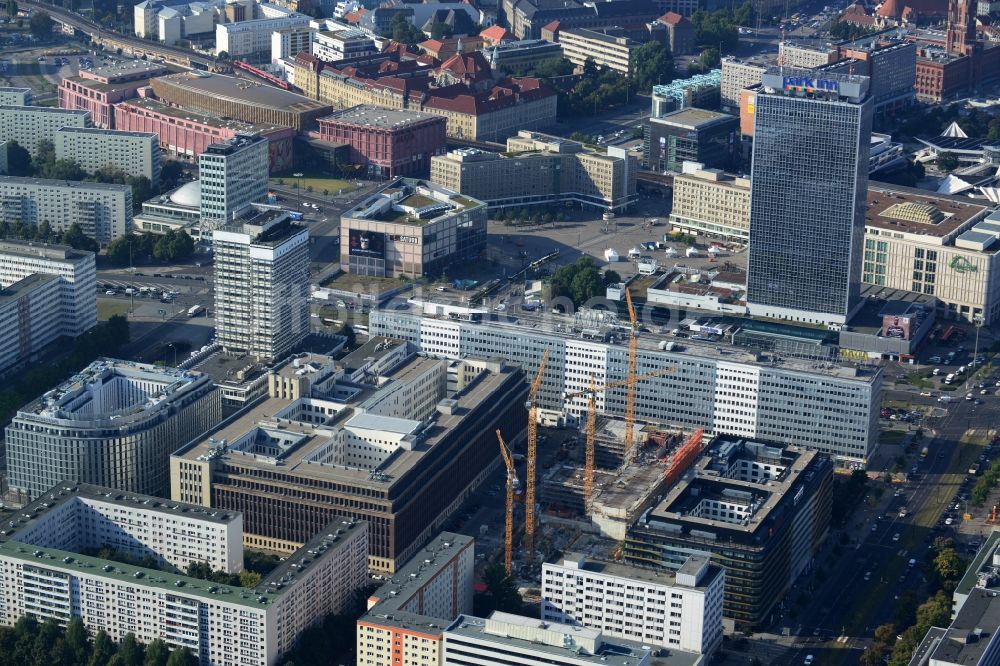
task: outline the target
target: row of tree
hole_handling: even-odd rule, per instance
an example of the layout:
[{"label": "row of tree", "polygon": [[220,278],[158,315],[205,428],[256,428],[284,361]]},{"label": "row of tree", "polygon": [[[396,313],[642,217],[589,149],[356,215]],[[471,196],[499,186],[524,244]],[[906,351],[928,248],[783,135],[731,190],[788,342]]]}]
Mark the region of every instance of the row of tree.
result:
[{"label": "row of tree", "polygon": [[577,309],[591,298],[604,296],[606,285],[622,281],[620,275],[614,271],[607,271],[602,275],[596,263],[589,256],[582,256],[574,263],[561,266],[554,272],[550,282],[550,298],[555,299],[561,297],[569,298]]},{"label": "row of tree", "polygon": [[13,226],[3,219],[0,223],[0,238],[43,242],[50,243],[59,243],[70,246],[76,249],[97,252],[99,247],[96,242],[84,233],[78,224],[74,223],[68,228],[61,232],[53,228],[47,220],[36,226],[28,225],[23,221]]},{"label": "row of tree", "polygon": [[990,493],[997,485],[1000,480],[1000,459],[993,461],[976,482],[970,494],[970,500],[973,505],[977,507],[982,507],[986,502]]},{"label": "row of tree", "polygon": [[161,235],[142,233],[124,235],[111,242],[107,249],[107,258],[113,265],[126,266],[151,260],[167,263],[171,263],[187,259],[193,255],[195,247],[193,239],[184,229],[176,231],[171,230]]},{"label": "row of tree", "polygon": [[236,587],[253,588],[260,584],[262,577],[260,573],[245,569],[237,573],[229,573],[213,569],[209,563],[191,561],[185,571],[185,575],[225,585]]},{"label": "row of tree", "polygon": [[176,648],[172,650],[164,641],[157,639],[146,645],[140,644],[130,632],[117,645],[104,630],[91,636],[80,618],[73,617],[64,628],[53,618],[40,623],[32,615],[23,615],[13,627],[0,627],[0,666],[197,666],[200,660],[187,648]]}]

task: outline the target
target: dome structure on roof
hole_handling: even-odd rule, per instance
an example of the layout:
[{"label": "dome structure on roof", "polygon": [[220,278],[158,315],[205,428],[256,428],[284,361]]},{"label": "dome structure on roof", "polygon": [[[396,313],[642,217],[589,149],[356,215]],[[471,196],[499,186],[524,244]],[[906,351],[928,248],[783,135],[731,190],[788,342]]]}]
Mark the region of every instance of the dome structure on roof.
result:
[{"label": "dome structure on roof", "polygon": [[195,208],[199,208],[201,200],[200,181],[196,180],[185,184],[175,190],[170,196],[170,201],[175,204],[187,207]]}]

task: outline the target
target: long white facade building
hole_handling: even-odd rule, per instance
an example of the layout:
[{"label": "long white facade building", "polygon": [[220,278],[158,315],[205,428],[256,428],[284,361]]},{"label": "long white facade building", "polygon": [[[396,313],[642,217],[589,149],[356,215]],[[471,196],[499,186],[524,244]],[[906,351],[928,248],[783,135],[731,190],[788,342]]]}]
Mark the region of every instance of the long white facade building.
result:
[{"label": "long white facade building", "polygon": [[56,131],[54,135],[56,158],[76,161],[85,171],[92,172],[109,167],[117,169],[130,176],[138,177],[143,176],[149,179],[154,186],[159,182],[161,167],[161,155],[158,133],[138,132],[97,128],[65,127]]},{"label": "long white facade building", "polygon": [[57,231],[64,231],[74,224],[78,225],[85,235],[102,245],[106,245],[116,238],[131,232],[133,207],[131,187],[127,185],[4,176],[0,176],[0,219],[12,225],[24,223],[30,226],[37,226],[47,221]]},{"label": "long white facade building", "polygon": [[169,455],[175,450],[207,430],[221,419],[221,402],[210,377],[198,372],[178,370],[131,362],[104,359],[96,361],[66,382],[19,410],[6,431],[9,488],[33,499],[67,478],[118,488],[124,491],[163,494],[169,490]]},{"label": "long white facade building", "polygon": [[254,19],[232,23],[220,23],[215,26],[216,34],[216,42],[215,51],[216,55],[225,51],[232,59],[240,59],[244,58],[252,60],[269,59],[271,48],[271,34],[278,30],[309,25],[310,19],[307,15],[290,12],[284,16]]},{"label": "long white facade building", "polygon": [[543,563],[541,617],[547,621],[582,625],[599,630],[607,636],[701,654],[710,654],[721,644],[723,632],[722,616],[724,569],[711,563],[707,556],[690,556],[676,572],[659,572],[608,562],[587,561],[583,555],[568,554],[562,563]]},{"label": "long white facade building", "polygon": [[[663,351],[655,334],[639,337],[638,374],[669,370],[669,374],[642,381],[636,385],[635,414],[639,418],[703,428],[714,434],[726,433],[812,448],[831,455],[840,466],[863,462],[876,448],[882,375],[878,368],[846,364],[829,367],[805,360],[756,354],[750,349],[687,341],[682,351]],[[481,322],[461,320],[482,317],[483,312],[469,314],[469,309],[413,300],[408,304],[392,304],[393,309],[371,310],[369,333],[407,340],[429,355],[448,358],[503,357],[522,364],[528,377],[536,373],[546,348],[550,353],[538,396],[539,406],[579,418],[587,406],[584,398],[564,400],[566,392],[586,391],[592,373],[599,386],[625,379],[628,363],[628,345],[612,343],[610,335],[586,340],[589,329],[575,332],[573,317],[532,318],[521,322],[507,317]],[[601,412],[622,417],[625,411],[625,389],[597,393],[597,407]],[[625,340],[625,329],[620,329],[617,341]]]},{"label": "long white facade building", "polygon": [[44,140],[53,141],[56,130],[65,127],[92,127],[92,118],[89,111],[44,107],[15,105],[0,106],[0,143],[13,140],[28,151],[34,157],[37,153],[39,142]]},{"label": "long white facade building", "polygon": [[[64,482],[52,488],[10,522],[0,535],[0,623],[12,627],[24,614],[64,622],[79,616],[91,632],[105,631],[117,642],[130,632],[142,644],[160,638],[173,647],[188,647],[205,666],[271,666],[294,645],[301,633],[328,614],[347,612],[367,580],[367,524],[335,520],[253,588],[223,585],[174,573],[191,562],[205,562],[232,572],[242,567],[242,516],[237,512],[225,512],[97,487]],[[151,557],[159,568],[144,568],[81,553],[107,545],[130,557]]]}]

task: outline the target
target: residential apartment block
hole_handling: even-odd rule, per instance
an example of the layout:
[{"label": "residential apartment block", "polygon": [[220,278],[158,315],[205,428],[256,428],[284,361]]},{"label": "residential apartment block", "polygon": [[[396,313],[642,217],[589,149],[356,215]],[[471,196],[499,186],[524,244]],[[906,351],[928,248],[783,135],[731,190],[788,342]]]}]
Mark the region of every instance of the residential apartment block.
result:
[{"label": "residential apartment block", "polygon": [[132,132],[94,128],[67,127],[56,131],[54,139],[56,158],[76,161],[85,171],[92,172],[109,167],[121,171],[129,176],[148,178],[154,187],[159,181],[161,167],[159,138],[155,133]]},{"label": "residential apartment block", "polygon": [[4,176],[0,176],[0,219],[10,224],[25,224],[36,227],[46,221],[56,230],[65,231],[74,224],[78,224],[84,234],[103,246],[131,231],[133,203],[131,187],[127,185]]},{"label": "residential apartment block", "polygon": [[746,88],[760,84],[769,63],[763,60],[741,60],[731,57],[726,57],[721,60],[721,110],[731,114],[738,114],[740,107],[740,92]]},{"label": "residential apartment block", "polygon": [[[235,571],[242,567],[242,519],[239,513],[213,510],[85,484],[61,482],[11,520],[0,540],[0,622],[9,627],[28,614],[41,621],[52,618],[63,624],[78,616],[90,632],[104,631],[116,642],[131,634],[142,644],[161,639],[172,648],[188,648],[201,664],[216,666],[273,666],[292,647],[302,632],[328,615],[347,612],[367,582],[366,559],[367,525],[340,519],[330,523],[253,588],[226,585],[178,574],[190,562],[207,562],[215,569]],[[160,568],[141,567],[84,554],[105,545],[133,558],[151,557]]]},{"label": "residential apartment block", "polygon": [[[683,426],[812,448],[829,455],[842,467],[865,461],[876,449],[882,373],[867,366],[847,364],[823,369],[807,359],[784,358],[779,366],[747,348],[718,346],[688,339],[684,351],[666,351],[658,343],[667,339],[650,333],[639,338],[638,373],[675,368],[672,373],[642,381],[635,388],[635,418],[678,423]],[[492,316],[481,309],[412,298],[408,303],[393,303],[393,309],[373,309],[369,316],[370,334],[396,337],[407,340],[426,353],[442,358],[497,357],[517,359],[530,377],[537,371],[545,349],[550,353],[537,399],[540,407],[560,411],[572,420],[580,418],[586,408],[586,400],[565,400],[566,392],[586,391],[592,374],[600,386],[625,379],[628,363],[627,347],[609,342],[618,324],[581,311],[579,318],[555,316],[553,321],[538,321],[536,327],[528,327],[506,317]],[[598,410],[619,417],[625,414],[625,390],[617,389],[598,393]]]},{"label": "residential apartment block", "polygon": [[216,338],[217,342],[227,353],[244,354],[262,361],[277,361],[292,351],[309,333],[308,228],[292,222],[288,213],[280,211],[264,211],[213,231]]},{"label": "residential apartment block", "polygon": [[445,187],[486,202],[491,209],[573,201],[612,211],[624,210],[636,200],[637,160],[625,151],[611,146],[605,154],[593,153],[578,142],[527,130],[522,130],[507,140],[507,153],[503,155],[472,148],[457,149],[431,159],[431,178]]},{"label": "residential apartment block", "polygon": [[665,498],[641,517],[627,532],[624,550],[625,562],[635,566],[681,572],[691,556],[709,553],[713,563],[725,569],[723,615],[735,623],[737,629],[749,628],[767,622],[770,613],[808,565],[828,532],[832,502],[833,466],[826,456],[795,446],[782,447],[739,437],[720,437],[713,440],[693,466],[695,473],[684,477],[668,491]]},{"label": "residential apartment block", "polygon": [[65,382],[19,410],[5,430],[10,489],[36,499],[50,488],[66,479],[111,486],[124,491],[165,495],[168,486],[170,453],[209,428],[221,418],[221,403],[209,377],[200,373],[158,367],[134,362],[103,359],[95,362]]},{"label": "residential apartment block", "polygon": [[[508,440],[518,440],[525,429],[524,401],[527,389],[521,369],[499,361],[469,359],[456,363],[416,356],[406,343],[374,336],[364,347],[336,363],[325,357],[298,358],[269,372],[268,394],[237,418],[220,424],[174,454],[170,464],[173,499],[244,513],[246,543],[271,550],[290,551],[306,541],[337,514],[369,522],[369,567],[392,575],[417,553],[451,514],[501,463],[494,430],[501,428]],[[291,382],[269,378],[275,375],[307,383],[290,393]]]},{"label": "residential apartment block", "polygon": [[689,652],[709,655],[721,645],[723,632],[723,592],[725,571],[706,556],[690,556],[674,573],[659,572],[616,563],[590,560],[578,553],[568,553],[561,563],[542,563],[541,619],[566,624],[577,624],[601,631],[607,636]]},{"label": "residential apartment block", "polygon": [[77,336],[94,327],[97,323],[96,304],[96,270],[94,253],[75,250],[67,246],[15,241],[0,241],[0,287],[5,287],[37,273],[59,277],[62,303],[59,320],[60,335]]},{"label": "residential apartment block", "polygon": [[368,599],[368,612],[357,621],[357,666],[381,666],[397,661],[418,666],[440,666],[442,637],[445,627],[459,615],[471,612],[473,605],[475,554],[475,541],[469,536],[443,532],[417,553]]},{"label": "residential apartment block", "polygon": [[920,190],[872,182],[868,189],[862,276],[862,282],[892,289],[900,289],[934,296],[937,300],[938,316],[943,319],[981,320],[985,325],[992,325],[1000,315],[1000,214],[964,197],[927,193]]},{"label": "residential apartment block", "polygon": [[683,173],[674,176],[672,207],[669,219],[672,229],[688,233],[738,241],[746,243],[749,239],[750,183],[748,179],[730,175],[716,169],[703,169],[701,164],[688,162],[682,165]]},{"label": "residential apartment block", "polygon": [[341,216],[340,239],[341,265],[352,274],[386,277],[438,275],[453,262],[477,259],[486,249],[487,208],[485,203],[468,195],[460,194],[432,182],[405,178],[396,178]]},{"label": "residential apartment block", "polygon": [[7,371],[16,365],[25,363],[48,345],[56,341],[62,334],[63,303],[59,278],[51,275],[34,274],[0,288],[0,326],[5,333],[0,339],[0,372]]},{"label": "residential apartment block", "polygon": [[309,24],[283,28],[271,32],[270,63],[276,63],[284,58],[293,57],[300,52],[310,52],[312,39],[316,32]]},{"label": "residential apartment block", "polygon": [[37,153],[39,141],[53,141],[56,130],[66,127],[88,127],[92,126],[91,115],[89,111],[14,105],[0,106],[0,143],[14,140],[34,157]]},{"label": "residential apartment block", "polygon": [[0,87],[0,106],[32,106],[32,89],[23,87]]}]

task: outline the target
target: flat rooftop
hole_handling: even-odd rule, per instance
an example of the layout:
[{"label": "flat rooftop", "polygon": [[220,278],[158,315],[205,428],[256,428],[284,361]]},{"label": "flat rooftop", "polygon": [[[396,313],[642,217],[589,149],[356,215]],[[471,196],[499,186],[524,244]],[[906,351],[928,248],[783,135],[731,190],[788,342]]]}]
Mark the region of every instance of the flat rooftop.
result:
[{"label": "flat rooftop", "polygon": [[157,78],[156,82],[213,97],[226,98],[236,101],[279,111],[298,113],[304,113],[328,109],[330,105],[269,85],[249,85],[245,79],[200,71],[196,73],[183,73],[168,75]]},{"label": "flat rooftop", "polygon": [[963,577],[955,588],[955,594],[968,594],[978,585],[980,572],[992,568],[992,558],[1000,546],[1000,529],[994,527],[983,545],[970,563]]},{"label": "flat rooftop", "polygon": [[24,113],[38,113],[50,115],[73,116],[90,116],[90,111],[74,109],[65,109],[54,107],[26,106],[14,105],[0,105],[0,111],[12,111]]},{"label": "flat rooftop", "polygon": [[975,218],[983,216],[989,209],[986,205],[975,203],[966,198],[932,193],[922,190],[873,182],[869,184],[865,224],[872,227],[898,232],[942,238],[950,236],[967,225]]},{"label": "flat rooftop", "polygon": [[65,77],[65,80],[72,82],[92,90],[100,92],[109,92],[126,89],[134,89],[143,87],[148,85],[149,79],[137,79],[122,81],[113,81],[106,82],[99,80],[87,78],[80,76]]},{"label": "flat rooftop", "polygon": [[94,256],[92,252],[76,250],[69,246],[57,244],[48,244],[39,242],[8,240],[0,240],[0,255],[14,255],[58,261],[64,261],[68,263],[78,263]]},{"label": "flat rooftop", "polygon": [[[678,341],[665,330],[659,333],[654,331],[642,333],[637,340],[639,349],[660,353],[668,353],[680,359],[738,362],[761,367],[775,367],[773,356],[762,356],[753,350],[723,342],[704,341],[688,338],[683,340],[683,350],[664,352],[659,347],[660,342]],[[467,325],[508,332],[516,336],[527,335],[566,339],[580,339],[580,334],[573,331],[575,321],[573,316],[538,312],[518,311],[516,315],[491,313],[485,315],[482,322]],[[880,370],[842,358],[834,365],[819,365],[812,360],[781,355],[778,368],[871,382],[877,377]],[[394,298],[385,306],[398,312],[424,317],[424,307],[428,310],[439,304],[447,311],[465,308],[460,302],[444,297],[426,296],[422,298]],[[771,321],[732,317],[734,323],[772,325]],[[620,330],[624,331],[627,320],[619,317]],[[797,328],[784,322],[775,322],[773,325],[787,326],[790,330]]]},{"label": "flat rooftop", "polygon": [[265,124],[257,124],[221,117],[184,108],[172,106],[153,98],[136,98],[125,101],[125,103],[136,107],[183,120],[190,121],[212,127],[226,128],[241,134],[253,134],[264,133],[278,129],[285,129],[284,127]]},{"label": "flat rooftop", "polygon": [[53,282],[59,282],[59,277],[42,273],[37,273],[27,276],[13,283],[6,287],[0,288],[0,306],[6,305],[21,298],[46,284]]},{"label": "flat rooftop", "polygon": [[149,139],[158,139],[158,134],[150,132],[142,132],[121,130],[97,128],[65,127],[58,130],[58,132],[87,135],[106,137],[110,138],[115,137],[127,137]]},{"label": "flat rooftop", "polygon": [[[682,522],[694,530],[738,532],[751,535],[764,527],[770,514],[798,481],[803,473],[821,453],[794,446],[783,447],[727,436],[714,438],[691,467],[696,473],[678,482],[648,515],[649,521]],[[748,508],[746,520],[739,522],[703,517],[692,513],[706,499],[742,504]],[[761,464],[784,468],[772,476],[763,476],[757,481],[723,477],[720,473],[737,460],[756,460]]]},{"label": "flat rooftop", "polygon": [[352,373],[370,361],[379,359],[393,352],[406,343],[401,340],[376,336],[370,339],[363,345],[340,359],[338,363],[348,373]]},{"label": "flat rooftop", "polygon": [[849,322],[850,330],[879,336],[883,327],[883,314],[891,314],[895,315],[914,314],[922,311],[927,312],[932,311],[937,300],[934,296],[908,291],[894,289],[868,284],[862,284],[860,295],[864,304],[854,317]]},{"label": "flat rooftop", "polygon": [[122,184],[89,182],[51,179],[45,179],[29,177],[0,176],[0,185],[8,184],[31,185],[42,187],[61,187],[85,190],[112,192],[131,192],[130,186]]},{"label": "flat rooftop", "polygon": [[381,129],[403,129],[409,126],[430,121],[436,121],[445,122],[442,116],[418,112],[394,109],[389,109],[368,105],[360,105],[337,112],[320,119],[320,122],[334,122],[364,127],[371,127]]},{"label": "flat rooftop", "polygon": [[151,76],[164,72],[170,72],[170,68],[163,64],[140,60],[127,60],[119,63],[99,66],[86,71],[92,75],[112,79],[116,77],[132,77],[144,74]]},{"label": "flat rooftop", "polygon": [[659,118],[651,118],[650,122],[675,126],[692,129],[704,129],[719,124],[738,123],[739,118],[728,114],[691,107],[669,113]]},{"label": "flat rooftop", "polygon": [[[671,570],[663,571],[638,567],[611,561],[586,558],[581,554],[573,553],[567,553],[562,561],[555,564],[562,566],[600,574],[630,579],[652,584],[673,586],[677,584],[676,579],[677,573],[685,573],[696,574],[703,564],[709,561],[707,557],[699,555],[690,555],[678,570]],[[709,574],[698,587],[707,587],[709,582],[716,576],[720,575],[722,571],[721,567],[710,565]],[[577,562],[582,560],[584,564],[580,567],[575,566]]]},{"label": "flat rooftop", "polygon": [[992,662],[983,661],[989,647],[994,649],[994,657],[997,643],[997,633],[1000,629],[1000,596],[985,590],[973,590],[931,655],[931,659],[943,664],[961,664],[978,665]]},{"label": "flat rooftop", "polygon": [[[367,488],[381,495],[417,465],[424,455],[443,439],[519,369],[505,366],[499,373],[487,372],[456,396],[450,414],[438,412],[432,423],[424,429],[412,450],[397,449],[373,470],[311,461],[313,454],[330,442],[330,428],[343,426],[356,413],[363,402],[373,394],[364,390],[348,403],[327,401],[341,408],[326,425],[321,425],[283,420],[281,431],[296,440],[295,446],[281,456],[283,473],[306,479],[351,484],[355,487]],[[274,471],[274,459],[266,456],[259,457],[228,449],[222,450],[214,445],[221,440],[235,442],[258,427],[271,427],[277,413],[291,405],[293,401],[265,396],[207,433],[200,439],[175,452],[174,456],[187,459],[223,458],[243,466]],[[383,375],[384,379],[403,378],[408,374],[423,371],[442,361],[415,356]],[[374,480],[376,471],[386,480]]]}]

